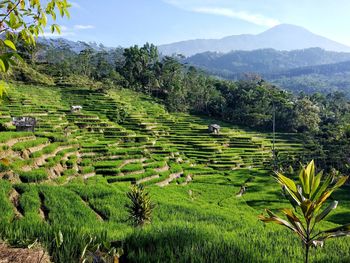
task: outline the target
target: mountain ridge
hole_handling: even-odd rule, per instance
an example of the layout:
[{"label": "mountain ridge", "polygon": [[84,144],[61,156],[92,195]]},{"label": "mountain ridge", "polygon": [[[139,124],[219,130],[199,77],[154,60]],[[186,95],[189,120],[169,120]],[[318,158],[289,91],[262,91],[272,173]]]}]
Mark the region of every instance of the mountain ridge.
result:
[{"label": "mountain ridge", "polygon": [[271,48],[278,50],[284,50],[288,51],[293,50],[317,47],[330,51],[345,52],[350,52],[350,47],[327,38],[313,33],[305,28],[298,26],[286,24],[280,24],[261,33],[257,34],[245,34],[228,36],[218,39],[198,39],[181,41],[158,46],[159,51],[164,55],[181,54],[185,56],[188,56],[209,51],[214,52],[227,53],[231,51],[239,50],[248,51],[260,49]]}]

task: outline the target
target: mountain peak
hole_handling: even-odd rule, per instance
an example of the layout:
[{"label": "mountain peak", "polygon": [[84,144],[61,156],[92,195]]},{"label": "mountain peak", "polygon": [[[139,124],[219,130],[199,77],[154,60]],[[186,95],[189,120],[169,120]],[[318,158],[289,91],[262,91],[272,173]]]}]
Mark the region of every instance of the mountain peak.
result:
[{"label": "mountain peak", "polygon": [[280,24],[256,35],[235,35],[218,39],[205,39],[185,41],[159,46],[159,50],[165,55],[171,55],[175,53],[190,56],[195,54],[209,51],[214,52],[227,53],[231,51],[242,50],[249,51],[253,50],[270,48],[278,50],[285,50],[287,51],[317,47],[330,51],[345,52],[350,52],[350,47],[326,38],[315,34],[303,27],[289,24]]},{"label": "mountain peak", "polygon": [[257,35],[276,34],[283,34],[281,35],[288,34],[313,34],[312,32],[303,27],[295,25],[289,24],[280,24],[278,25],[273,27]]}]

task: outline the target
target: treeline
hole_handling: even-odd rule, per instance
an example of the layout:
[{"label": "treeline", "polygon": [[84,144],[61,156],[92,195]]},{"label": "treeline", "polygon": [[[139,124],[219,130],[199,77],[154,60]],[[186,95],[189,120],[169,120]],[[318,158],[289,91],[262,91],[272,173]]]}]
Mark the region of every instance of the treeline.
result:
[{"label": "treeline", "polygon": [[[97,52],[90,48],[77,53],[68,48],[42,47],[33,52],[23,51],[34,69],[53,78],[56,84],[67,85],[87,85],[98,88],[103,92],[109,88],[118,87],[127,88],[153,96],[162,101],[170,111],[187,112],[209,116],[238,125],[262,130],[271,131],[273,117],[275,113],[276,132],[299,132],[304,135],[304,140],[307,145],[312,146],[313,158],[318,159],[326,168],[335,167],[343,170],[347,169],[348,157],[350,153],[350,127],[349,123],[350,115],[350,109],[348,101],[342,93],[335,93],[327,95],[322,95],[318,93],[311,95],[300,94],[296,96],[273,85],[254,75],[249,76],[246,81],[228,81],[209,76],[200,70],[180,63],[178,57],[161,57],[153,44],[146,44],[141,47],[135,46],[124,49],[120,48]],[[33,56],[37,57],[33,63]]]}]

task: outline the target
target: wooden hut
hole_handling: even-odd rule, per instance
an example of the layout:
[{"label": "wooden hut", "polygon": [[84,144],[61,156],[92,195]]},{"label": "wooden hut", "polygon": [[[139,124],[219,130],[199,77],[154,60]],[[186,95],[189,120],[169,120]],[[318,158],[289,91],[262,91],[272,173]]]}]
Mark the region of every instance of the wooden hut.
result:
[{"label": "wooden hut", "polygon": [[75,105],[71,106],[71,112],[73,113],[80,112],[82,110],[82,106],[78,105]]},{"label": "wooden hut", "polygon": [[13,117],[12,120],[14,126],[16,126],[16,131],[21,131],[34,132],[37,123],[36,118],[32,117]]},{"label": "wooden hut", "polygon": [[208,130],[210,133],[219,134],[220,130],[221,127],[219,125],[215,124],[211,124],[208,126]]}]

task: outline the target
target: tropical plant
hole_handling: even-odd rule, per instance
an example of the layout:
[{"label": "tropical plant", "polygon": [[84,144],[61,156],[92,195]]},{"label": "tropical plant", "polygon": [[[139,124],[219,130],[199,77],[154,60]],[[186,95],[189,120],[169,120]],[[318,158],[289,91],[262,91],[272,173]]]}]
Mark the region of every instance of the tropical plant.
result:
[{"label": "tropical plant", "polygon": [[151,220],[152,212],[155,206],[151,201],[150,197],[148,192],[146,192],[143,186],[138,184],[136,186],[136,184],[131,187],[131,189],[127,194],[128,199],[130,200],[130,204],[126,204],[125,208],[126,207],[129,214],[129,219],[133,224],[134,226],[138,226],[142,227],[142,226],[151,222]]},{"label": "tropical plant", "polygon": [[[33,0],[28,1],[22,0],[0,0],[0,34],[5,37],[0,39],[0,72],[7,72],[11,65],[17,64],[14,58],[21,59],[21,58],[17,53],[16,42],[20,39],[25,45],[34,46],[35,44],[35,38],[44,33],[44,29],[47,25],[49,19],[56,21],[57,13],[62,17],[66,16],[69,17],[69,10],[70,4],[65,0],[51,0],[47,1]],[[0,84],[0,98],[6,90],[7,86],[5,82],[1,81]],[[51,24],[51,33],[57,32],[60,33],[60,27],[56,24]]]},{"label": "tropical plant", "polygon": [[[295,209],[295,214],[292,209],[285,208],[280,211],[286,216],[287,220],[282,219],[268,209],[265,210],[269,216],[259,215],[259,219],[266,223],[271,222],[284,226],[296,233],[301,239],[305,249],[305,262],[307,263],[309,259],[309,250],[311,246],[317,247],[318,246],[323,247],[325,240],[331,238],[346,236],[350,236],[350,224],[343,225],[335,228],[321,231],[315,229],[315,226],[321,221],[333,210],[337,207],[338,201],[332,201],[325,209],[321,210],[322,207],[333,192],[344,184],[347,180],[349,176],[340,176],[336,178],[332,175],[328,175],[321,184],[323,172],[316,173],[314,161],[311,161],[306,167],[302,167],[299,174],[299,179],[300,185],[277,171],[276,175],[276,179],[282,188],[287,198]],[[302,220],[300,218],[299,211],[301,211]]]}]

